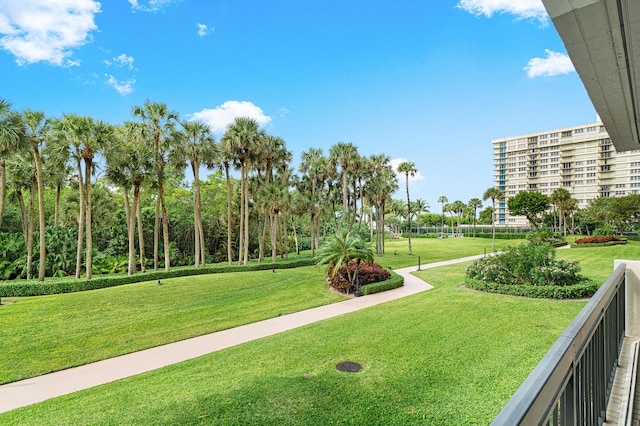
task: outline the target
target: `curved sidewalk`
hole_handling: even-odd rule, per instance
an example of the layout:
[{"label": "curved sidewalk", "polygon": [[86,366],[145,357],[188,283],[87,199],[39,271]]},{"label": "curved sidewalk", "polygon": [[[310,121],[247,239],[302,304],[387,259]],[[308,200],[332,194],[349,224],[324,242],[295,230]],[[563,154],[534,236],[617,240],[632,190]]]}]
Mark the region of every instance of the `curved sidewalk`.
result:
[{"label": "curved sidewalk", "polygon": [[[261,338],[273,335],[309,324],[425,291],[434,287],[410,274],[417,270],[417,266],[394,270],[405,278],[404,286],[396,289],[331,304],[209,334],[89,364],[7,384],[0,386],[0,413],[124,378],[157,369]],[[425,269],[473,260],[485,256],[479,255],[422,265],[420,269]]]}]

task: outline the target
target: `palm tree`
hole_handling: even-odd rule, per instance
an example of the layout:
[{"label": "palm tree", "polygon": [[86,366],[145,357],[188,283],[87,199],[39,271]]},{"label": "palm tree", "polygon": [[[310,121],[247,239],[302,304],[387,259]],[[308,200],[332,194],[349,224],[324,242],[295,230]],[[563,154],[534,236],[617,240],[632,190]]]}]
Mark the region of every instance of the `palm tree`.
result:
[{"label": "palm tree", "polygon": [[[374,261],[373,252],[357,235],[354,231],[343,233],[338,233],[331,238],[324,244],[320,247],[316,264],[321,265],[326,265],[325,272],[331,271],[331,275],[335,276],[343,265],[348,266],[350,262],[355,260],[357,262],[356,273],[357,274],[360,261],[372,263]],[[347,266],[348,281],[352,283],[354,282],[356,275],[352,276]]]},{"label": "palm tree", "polygon": [[50,159],[58,164],[64,164],[73,158],[78,184],[79,194],[78,201],[79,205],[76,265],[75,275],[76,279],[80,279],[82,260],[85,222],[86,218],[85,211],[86,202],[85,191],[85,187],[82,167],[84,143],[89,136],[93,120],[89,117],[78,116],[74,114],[64,115],[61,119],[50,122],[50,137],[49,141],[51,145],[48,148],[50,155]]},{"label": "palm tree", "polygon": [[[165,199],[164,188],[166,157],[168,152],[171,150],[173,142],[172,137],[175,124],[178,120],[178,114],[169,110],[166,104],[146,100],[143,106],[134,106],[132,109],[132,115],[140,119],[143,124],[146,128],[146,132],[152,143],[157,174],[156,178],[159,206],[161,208],[162,220],[165,269],[168,273],[170,266],[168,216]],[[157,244],[158,243],[154,243],[154,260],[157,260]],[[159,239],[157,231],[154,236],[155,242]],[[156,213],[156,221],[159,217]],[[157,261],[155,267],[157,270]]]},{"label": "palm tree", "polygon": [[492,205],[492,251],[495,251],[495,232],[496,210],[496,201],[500,201],[504,199],[504,193],[495,187],[490,187],[484,192],[483,197],[484,201],[491,199]]},{"label": "palm tree", "polygon": [[138,226],[138,239],[140,254],[141,272],[145,271],[144,237],[140,212],[140,192],[143,182],[151,176],[153,168],[153,151],[151,146],[145,143],[144,130],[140,123],[126,122],[116,129],[116,141],[106,150],[105,155],[107,162],[107,177],[115,184],[125,189],[133,187],[133,200],[127,211],[128,245],[129,249],[128,268],[128,274],[131,275],[136,272],[135,245],[135,238],[136,218]]},{"label": "palm tree", "polygon": [[199,121],[181,121],[182,131],[180,138],[181,143],[177,144],[176,154],[181,157],[181,162],[188,158],[194,177],[194,205],[195,267],[198,268],[200,264],[205,265],[205,257],[204,235],[201,214],[201,203],[200,180],[199,174],[201,165],[205,165],[210,168],[214,168],[219,155],[219,151],[212,133],[208,125]]},{"label": "palm tree", "polygon": [[398,165],[397,171],[405,174],[405,178],[407,199],[407,205],[408,213],[407,211],[408,225],[408,239],[409,255],[412,255],[411,236],[412,232],[411,219],[412,215],[410,198],[409,193],[409,176],[414,177],[417,172],[415,165],[415,163],[406,161]]},{"label": "palm tree", "polygon": [[244,265],[248,264],[249,238],[249,169],[253,154],[257,151],[264,136],[264,131],[260,130],[258,122],[254,119],[246,117],[238,117],[228,127],[221,141],[221,144],[224,150],[232,154],[241,172],[241,208],[239,262]]},{"label": "palm tree", "polygon": [[427,201],[419,198],[414,203],[415,210],[418,212],[417,217],[418,235],[420,232],[420,224],[421,216],[423,212],[428,212],[428,211],[430,207]]},{"label": "palm tree", "polygon": [[23,118],[26,129],[26,136],[32,145],[33,157],[35,163],[38,200],[39,247],[39,265],[38,280],[43,281],[45,277],[46,263],[45,219],[44,204],[44,183],[42,161],[40,153],[41,144],[44,140],[45,124],[46,126],[44,112],[27,109],[23,111]]},{"label": "palm tree", "polygon": [[[322,150],[312,148],[302,153],[301,157],[300,172],[305,173],[311,190],[308,198],[305,194],[306,205],[310,214],[310,230],[312,257],[315,257],[315,250],[318,246],[318,234],[319,228],[316,224],[319,207],[319,198],[317,194],[319,184],[323,185],[319,180],[322,154]],[[301,189],[307,181],[303,178],[300,182]]]},{"label": "palm tree", "polygon": [[466,206],[461,200],[457,200],[452,203],[451,204],[451,211],[456,214],[457,218],[457,232],[460,237],[462,235],[461,228],[461,217],[464,210]]},{"label": "palm tree", "polygon": [[272,251],[272,262],[275,263],[277,258],[277,246],[279,231],[279,215],[285,201],[286,188],[280,182],[272,182],[259,189],[259,197],[265,209],[269,212],[270,224],[270,236]]},{"label": "palm tree", "polygon": [[560,226],[563,230],[564,235],[566,238],[566,219],[565,217],[568,205],[569,205],[572,199],[570,192],[564,188],[558,188],[553,191],[550,197],[549,201],[557,207],[559,211],[560,222]]},{"label": "palm tree", "polygon": [[340,231],[346,217],[349,224],[348,218],[349,214],[348,205],[348,175],[351,168],[351,163],[358,157],[357,147],[351,143],[340,142],[331,147],[329,156],[331,163],[337,166],[339,165],[341,170],[343,195],[342,204],[342,212],[340,222],[338,226],[338,231]]},{"label": "palm tree", "polygon": [[[17,198],[20,207],[22,220],[22,226],[24,241],[27,247],[26,270],[26,278],[31,280],[32,274],[33,240],[34,205],[37,183],[36,175],[34,169],[33,153],[29,150],[25,150],[18,155],[14,155],[6,164],[8,176]],[[25,205],[24,198],[22,192],[24,188],[29,188],[29,206],[28,211]]]},{"label": "palm tree", "polygon": [[473,211],[473,235],[475,238],[476,234],[476,225],[477,209],[482,208],[482,201],[477,198],[473,198],[469,201],[468,205]]},{"label": "palm tree", "polygon": [[19,113],[11,111],[11,103],[3,99],[0,99],[0,228],[2,224],[6,191],[6,160],[10,158],[16,153],[28,148],[28,140],[24,137],[25,129],[22,117]]},{"label": "palm tree", "polygon": [[442,207],[442,214],[441,227],[442,231],[440,232],[444,232],[444,220],[445,204],[448,203],[448,199],[446,196],[442,195],[441,195],[438,200],[438,203],[441,203]]}]

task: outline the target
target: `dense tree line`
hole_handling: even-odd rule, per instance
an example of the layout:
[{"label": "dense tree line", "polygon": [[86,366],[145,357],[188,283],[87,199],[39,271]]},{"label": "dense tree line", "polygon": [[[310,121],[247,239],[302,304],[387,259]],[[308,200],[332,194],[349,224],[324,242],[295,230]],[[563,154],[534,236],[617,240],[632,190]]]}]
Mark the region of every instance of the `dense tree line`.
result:
[{"label": "dense tree line", "polygon": [[[196,268],[212,261],[246,264],[251,257],[263,261],[269,248],[272,262],[287,256],[291,249],[310,248],[314,254],[328,233],[352,230],[373,239],[373,228],[381,229],[402,213],[394,210],[391,196],[398,188],[397,178],[387,155],[362,156],[353,143],[339,142],[325,155],[321,149],[311,148],[303,153],[298,175],[291,168],[292,155],[281,138],[268,134],[251,118],[236,118],[218,142],[206,124],[196,121],[186,121],[164,104],[150,101],[131,109],[131,119],[117,126],[85,116],[65,114],[61,117],[47,117],[41,112],[28,110],[14,111],[8,101],[0,100],[0,226],[6,255],[0,274],[4,278],[31,277],[36,268],[31,259],[38,257],[38,279],[53,275],[83,275],[90,279],[93,273],[125,270],[132,274],[150,267],[170,269],[171,265],[193,264]],[[376,253],[384,253],[384,239],[376,237]],[[189,166],[194,180],[186,183],[183,175]],[[201,182],[201,168],[210,169],[209,177]],[[231,177],[234,170],[239,172],[240,178]]]}]

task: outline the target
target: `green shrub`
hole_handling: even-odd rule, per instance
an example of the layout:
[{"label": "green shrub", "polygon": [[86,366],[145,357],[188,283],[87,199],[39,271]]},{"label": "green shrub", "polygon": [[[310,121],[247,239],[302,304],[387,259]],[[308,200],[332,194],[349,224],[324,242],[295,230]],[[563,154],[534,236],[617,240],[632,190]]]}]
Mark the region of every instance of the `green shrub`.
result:
[{"label": "green shrub", "polygon": [[531,243],[538,244],[548,244],[554,247],[566,245],[566,241],[563,236],[559,233],[555,233],[545,230],[535,231],[529,232],[526,236],[527,240]]},{"label": "green shrub", "polygon": [[404,277],[390,270],[391,277],[385,281],[380,282],[367,285],[361,288],[362,295],[365,295],[377,293],[401,287],[404,285]]},{"label": "green shrub", "polygon": [[[328,273],[329,277],[329,282],[332,287],[341,292],[348,294],[355,292],[356,288],[355,282],[349,282],[348,275],[355,276],[357,267],[358,273],[358,278],[361,289],[371,284],[388,280],[391,276],[390,272],[382,267],[376,262],[371,264],[367,262],[362,262],[358,265],[356,261],[352,261],[347,265],[342,266],[334,276],[333,271],[333,267],[330,268]],[[347,274],[347,266],[349,269],[349,274]]]},{"label": "green shrub", "polygon": [[598,287],[579,274],[580,268],[573,260],[562,260],[558,261],[554,259],[554,249],[548,244],[533,243],[510,248],[505,253],[480,259],[474,262],[465,269],[465,284],[472,288],[492,292],[532,297],[555,298],[582,297],[590,297]]},{"label": "green shrub", "polygon": [[613,236],[616,232],[614,228],[610,226],[607,225],[596,228],[593,232],[593,236]]},{"label": "green shrub", "polygon": [[479,280],[470,279],[466,278],[465,285],[469,288],[494,293],[533,298],[566,299],[590,298],[597,290],[599,286],[594,282],[590,280],[584,280],[577,284],[566,286],[559,286],[553,285],[545,286],[523,285],[513,285],[501,284]]}]

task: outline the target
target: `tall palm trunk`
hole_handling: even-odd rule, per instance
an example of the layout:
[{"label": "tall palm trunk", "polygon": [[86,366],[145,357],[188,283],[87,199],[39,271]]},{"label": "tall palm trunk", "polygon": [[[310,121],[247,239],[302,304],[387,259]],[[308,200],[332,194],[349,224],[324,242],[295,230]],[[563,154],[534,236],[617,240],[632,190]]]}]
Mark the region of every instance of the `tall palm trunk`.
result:
[{"label": "tall palm trunk", "polygon": [[[138,224],[138,240],[140,256],[140,264],[141,272],[146,272],[145,244],[141,208],[141,204],[138,200],[137,208],[135,214]],[[140,190],[140,185],[137,185],[138,193]]]},{"label": "tall palm trunk", "polygon": [[160,206],[160,200],[159,195],[156,200],[155,216],[154,229],[154,270],[159,270],[159,246],[160,224],[160,213],[161,215]]},{"label": "tall palm trunk", "polygon": [[85,205],[86,201],[85,196],[85,189],[83,176],[80,159],[77,160],[78,173],[79,195],[79,206],[78,229],[77,252],[75,278],[79,279],[81,274],[83,242],[84,238],[85,210]]},{"label": "tall palm trunk", "polygon": [[40,156],[39,150],[36,144],[34,144],[34,159],[36,166],[37,192],[38,192],[38,203],[39,241],[39,265],[38,280],[43,281],[45,277],[46,265],[46,251],[45,228],[44,196],[44,188],[42,162]]},{"label": "tall palm trunk", "polygon": [[159,189],[158,191],[160,200],[162,216],[162,224],[164,252],[165,266],[165,271],[169,273],[170,267],[170,260],[169,239],[168,218],[164,194],[164,189],[162,181],[159,185]]},{"label": "tall palm trunk", "polygon": [[249,202],[248,179],[248,168],[245,168],[245,218],[244,233],[245,237],[244,254],[244,265],[248,265],[249,245]]},{"label": "tall palm trunk", "polygon": [[91,192],[91,180],[90,180],[92,160],[93,156],[85,158],[85,182],[86,188],[85,192],[86,200],[86,219],[85,223],[86,231],[86,252],[85,259],[86,279],[89,280],[92,278],[92,219]]},{"label": "tall palm trunk", "polygon": [[296,227],[295,222],[294,215],[290,215],[291,223],[294,236],[294,241],[296,250],[296,254],[299,255],[300,253],[299,245]]},{"label": "tall palm trunk", "polygon": [[32,279],[32,270],[33,248],[34,227],[35,205],[35,197],[37,184],[36,179],[34,176],[30,189],[30,195],[29,210],[27,228],[27,279]]},{"label": "tall palm trunk", "polygon": [[231,215],[231,207],[232,201],[231,186],[229,172],[229,166],[228,162],[224,162],[226,180],[227,188],[227,246],[228,264],[231,265],[232,263],[232,238]]},{"label": "tall palm trunk", "polygon": [[240,205],[240,217],[239,236],[238,261],[238,265],[242,265],[243,258],[244,238],[244,226],[245,196],[246,188],[245,190],[244,167],[244,163],[241,163],[241,192],[240,196],[241,200]]},{"label": "tall palm trunk", "polygon": [[136,222],[135,222],[139,199],[139,186],[135,186],[134,189],[133,199],[133,203],[130,210],[127,214],[128,222],[128,246],[129,250],[128,257],[128,275],[132,275],[136,272],[135,243],[135,230]]},{"label": "tall palm trunk", "polygon": [[24,243],[27,244],[28,238],[27,218],[27,214],[23,196],[21,188],[16,188],[15,191],[18,201],[21,213],[21,220],[23,236]]},{"label": "tall palm trunk", "polygon": [[27,228],[27,279],[31,279],[32,277],[33,242],[34,227],[35,205],[35,198],[37,183],[34,176],[30,189],[30,197],[28,217]]},{"label": "tall palm trunk", "polygon": [[127,188],[123,188],[123,195],[125,210],[125,216],[127,227],[127,235],[129,235],[131,219],[130,216],[132,210],[131,209],[131,204],[129,200],[129,192]]},{"label": "tall palm trunk", "polygon": [[199,166],[196,160],[191,160],[192,171],[194,175],[194,187],[195,191],[194,204],[194,226],[195,264],[195,268],[200,267],[202,242],[201,240],[200,211],[200,193],[199,170]]}]

